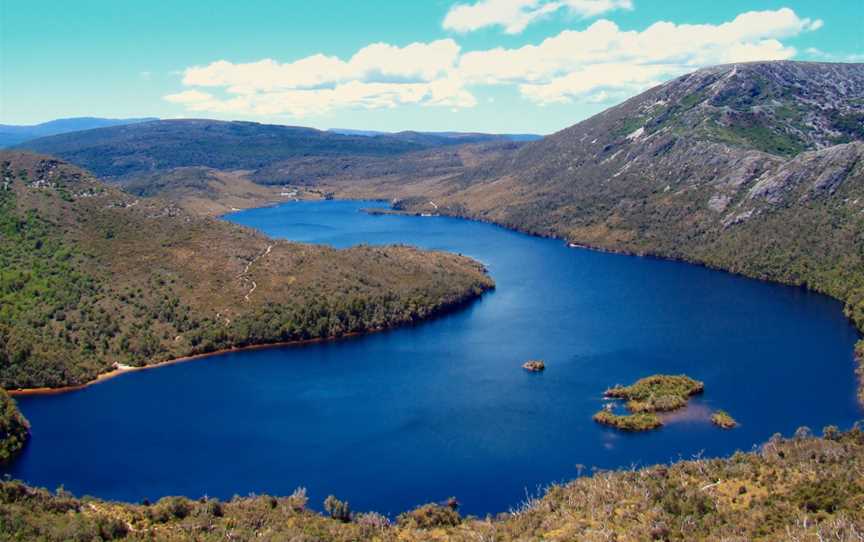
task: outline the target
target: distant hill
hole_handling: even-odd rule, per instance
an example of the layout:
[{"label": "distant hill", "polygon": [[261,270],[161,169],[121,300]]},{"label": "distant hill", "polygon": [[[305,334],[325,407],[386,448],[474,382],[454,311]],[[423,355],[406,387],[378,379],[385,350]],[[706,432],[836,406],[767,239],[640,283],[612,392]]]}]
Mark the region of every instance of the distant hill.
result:
[{"label": "distant hill", "polygon": [[421,132],[413,131],[391,132],[345,129],[334,128],[327,131],[345,135],[354,135],[371,137],[378,136],[390,136],[400,138],[427,138],[431,141],[439,141],[439,145],[474,143],[493,141],[534,141],[544,137],[536,134],[492,134],[469,132]]},{"label": "distant hill", "polygon": [[115,179],[129,178],[181,167],[208,167],[223,170],[256,170],[281,162],[312,157],[387,157],[456,143],[501,140],[500,136],[469,134],[460,137],[430,135],[414,132],[370,136],[346,135],[309,128],[262,124],[250,122],[228,122],[208,120],[165,120],[129,125],[109,127],[45,137],[24,143],[19,147],[60,157],[106,178]]},{"label": "distant hill", "polygon": [[104,127],[130,124],[158,120],[154,118],[140,118],[114,119],[90,117],[76,117],[74,118],[58,119],[35,125],[0,125],[0,148],[12,146],[33,139],[64,133]]}]

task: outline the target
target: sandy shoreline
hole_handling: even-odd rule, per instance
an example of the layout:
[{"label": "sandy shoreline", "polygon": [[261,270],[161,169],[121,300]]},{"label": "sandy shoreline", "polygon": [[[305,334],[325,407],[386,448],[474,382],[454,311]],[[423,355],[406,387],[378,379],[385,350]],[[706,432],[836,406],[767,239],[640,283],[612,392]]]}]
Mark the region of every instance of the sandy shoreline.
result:
[{"label": "sandy shoreline", "polygon": [[48,387],[9,389],[6,390],[9,395],[16,396],[50,395],[66,393],[84,389],[93,385],[101,383],[127,373],[160,368],[171,365],[199,360],[228,353],[291,346],[298,346],[356,338],[372,334],[420,324],[446,314],[474,301],[488,290],[493,290],[494,286],[483,291],[480,295],[472,296],[438,308],[431,313],[417,321],[383,328],[347,333],[340,336],[275,342],[249,345],[240,347],[233,347],[180,357],[139,367],[119,364],[112,370],[100,374],[94,379],[81,384],[54,388]]},{"label": "sandy shoreline", "polygon": [[349,333],[339,337],[321,338],[258,344],[239,347],[234,347],[180,357],[143,366],[131,366],[119,364],[116,368],[100,374],[94,379],[81,384],[54,388],[48,387],[9,389],[5,390],[10,396],[52,395],[66,393],[83,389],[98,384],[127,373],[160,368],[171,365],[199,360],[228,353],[288,346],[299,346],[327,341],[332,341],[380,332],[385,330],[370,330],[372,331]]}]

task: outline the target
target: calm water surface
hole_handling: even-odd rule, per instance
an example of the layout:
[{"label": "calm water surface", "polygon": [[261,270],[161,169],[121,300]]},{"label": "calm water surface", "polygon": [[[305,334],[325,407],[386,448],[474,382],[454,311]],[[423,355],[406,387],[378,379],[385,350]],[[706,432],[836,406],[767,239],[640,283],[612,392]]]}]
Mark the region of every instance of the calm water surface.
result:
[{"label": "calm water surface", "polygon": [[[32,444],[6,472],[34,484],[102,497],[136,501],[171,494],[228,497],[253,493],[286,494],[303,485],[317,507],[329,492],[350,501],[354,509],[395,513],[422,503],[457,496],[468,514],[505,511],[547,483],[576,477],[579,465],[607,468],[665,462],[696,454],[719,455],[751,448],[777,432],[789,434],[799,426],[850,425],[863,414],[856,404],[852,351],[857,335],[834,300],[797,289],[753,281],[685,264],[570,249],[558,241],[530,237],[490,225],[440,217],[372,216],[359,211],[371,202],[298,202],[236,213],[226,218],[278,237],[337,246],[400,243],[467,254],[486,264],[498,288],[463,310],[414,327],[322,344],[240,352],[123,376],[85,390],[54,396],[20,398],[20,406],[33,425]],[[658,372],[685,373],[706,382],[706,391],[680,419],[650,434],[624,434],[597,426],[591,420],[606,387]],[[743,426],[723,432],[705,420],[713,408],[726,408]],[[528,358],[546,359],[546,373],[528,374],[519,367]]]}]

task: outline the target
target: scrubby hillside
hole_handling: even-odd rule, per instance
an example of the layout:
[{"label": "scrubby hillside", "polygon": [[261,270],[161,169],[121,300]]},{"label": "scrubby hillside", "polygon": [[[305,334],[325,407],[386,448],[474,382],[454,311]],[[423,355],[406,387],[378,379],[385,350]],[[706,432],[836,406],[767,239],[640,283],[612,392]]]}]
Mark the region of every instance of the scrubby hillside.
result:
[{"label": "scrubby hillside", "polygon": [[162,200],[137,198],[106,185],[85,172],[52,158],[6,151],[0,157],[0,383],[5,389],[82,384],[116,364],[143,365],[191,354],[244,345],[329,337],[384,328],[412,322],[477,296],[493,284],[480,265],[464,257],[403,247],[359,247],[343,250],[271,240],[246,229],[217,220],[195,217]]},{"label": "scrubby hillside", "polygon": [[802,428],[791,441],[774,438],[755,453],[739,453],[727,459],[685,461],[629,471],[600,472],[562,485],[553,485],[541,496],[530,498],[516,510],[488,519],[464,518],[445,504],[430,504],[391,519],[372,512],[353,512],[348,504],[331,497],[325,505],[329,518],[308,509],[304,490],[282,498],[263,496],[237,497],[228,502],[167,497],[147,506],[76,498],[61,491],[54,494],[15,482],[0,482],[0,538],[15,540],[187,540],[344,541],[369,540],[392,541],[611,541],[784,540],[858,542],[864,529],[864,435],[858,428],[844,435],[828,427],[823,439],[810,438]]}]

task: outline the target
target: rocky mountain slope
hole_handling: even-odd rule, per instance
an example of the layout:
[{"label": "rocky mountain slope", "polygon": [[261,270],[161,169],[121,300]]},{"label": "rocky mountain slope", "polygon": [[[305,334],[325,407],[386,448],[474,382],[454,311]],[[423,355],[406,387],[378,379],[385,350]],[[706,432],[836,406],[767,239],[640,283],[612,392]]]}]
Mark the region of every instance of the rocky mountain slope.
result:
[{"label": "rocky mountain slope", "polygon": [[[470,211],[499,218],[510,217],[533,229],[548,229],[567,236],[569,226],[638,213],[633,204],[672,204],[700,189],[704,224],[727,225],[757,213],[762,202],[775,205],[803,184],[808,184],[810,196],[835,193],[844,180],[856,173],[857,158],[864,135],[864,65],[772,62],[722,66],[699,71],[655,88],[587,120],[480,167],[474,167],[441,183],[438,193],[466,206]],[[509,202],[484,204],[482,195],[510,190]]]},{"label": "rocky mountain slope", "polygon": [[358,182],[355,178],[332,178],[322,183],[342,197],[395,197],[397,207],[411,212],[439,212],[486,220],[538,234],[560,236],[574,243],[614,250],[689,260],[764,279],[806,286],[846,301],[847,313],[864,330],[864,65],[790,62],[759,62],[709,68],[675,79],[562,131],[446,177],[395,175]]},{"label": "rocky mountain slope", "polygon": [[359,247],[343,250],[273,240],[227,222],[194,216],[163,200],[139,198],[105,184],[84,171],[52,158],[18,152],[0,151],[0,386],[8,389],[81,384],[119,364],[138,366],[217,349],[271,342],[333,337],[409,323],[473,298],[492,286],[481,265],[464,257],[403,247]]}]

